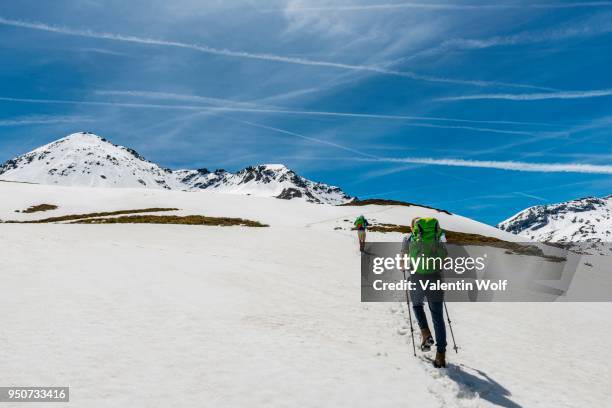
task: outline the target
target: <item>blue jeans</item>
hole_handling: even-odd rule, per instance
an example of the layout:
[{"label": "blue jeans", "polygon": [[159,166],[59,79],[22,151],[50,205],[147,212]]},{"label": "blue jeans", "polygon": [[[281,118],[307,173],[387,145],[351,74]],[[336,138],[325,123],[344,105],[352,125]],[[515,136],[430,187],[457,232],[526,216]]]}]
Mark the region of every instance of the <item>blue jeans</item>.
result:
[{"label": "blue jeans", "polygon": [[435,336],[437,352],[446,352],[446,330],[443,312],[443,292],[427,289],[424,290],[421,286],[419,280],[429,279],[433,281],[439,278],[434,277],[416,277],[413,275],[412,281],[416,283],[415,289],[410,292],[411,300],[413,304],[413,309],[420,329],[428,329],[428,323],[424,308],[424,301],[427,297],[429,309],[431,313]]}]

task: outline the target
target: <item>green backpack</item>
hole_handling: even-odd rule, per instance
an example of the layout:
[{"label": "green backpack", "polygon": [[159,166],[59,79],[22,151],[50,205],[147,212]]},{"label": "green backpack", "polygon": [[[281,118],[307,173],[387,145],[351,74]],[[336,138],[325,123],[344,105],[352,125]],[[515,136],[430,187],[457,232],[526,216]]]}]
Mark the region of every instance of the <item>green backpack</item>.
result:
[{"label": "green backpack", "polygon": [[[441,244],[441,239],[444,234],[436,218],[421,218],[416,221],[410,240],[409,253],[412,264],[415,268],[415,273],[423,275],[438,273],[443,269],[442,265],[446,254],[446,250],[443,244]],[[418,257],[422,259],[417,263]]]},{"label": "green backpack", "polygon": [[357,229],[359,229],[363,228],[366,223],[365,219],[363,215],[361,215],[355,220],[354,225]]}]

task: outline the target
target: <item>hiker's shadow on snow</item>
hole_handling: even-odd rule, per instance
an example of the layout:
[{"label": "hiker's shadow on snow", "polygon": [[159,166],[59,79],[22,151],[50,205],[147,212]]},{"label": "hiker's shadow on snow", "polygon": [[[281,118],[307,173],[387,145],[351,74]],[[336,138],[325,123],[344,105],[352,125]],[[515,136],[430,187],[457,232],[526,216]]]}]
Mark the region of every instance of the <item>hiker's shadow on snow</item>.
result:
[{"label": "hiker's shadow on snow", "polygon": [[[448,377],[459,385],[461,394],[465,392],[465,395],[459,395],[460,398],[472,398],[476,392],[479,397],[493,404],[506,408],[522,408],[522,406],[508,398],[512,395],[510,391],[482,371],[463,365],[458,366],[451,366],[446,370]],[[476,374],[473,374],[465,369],[468,369]]]}]

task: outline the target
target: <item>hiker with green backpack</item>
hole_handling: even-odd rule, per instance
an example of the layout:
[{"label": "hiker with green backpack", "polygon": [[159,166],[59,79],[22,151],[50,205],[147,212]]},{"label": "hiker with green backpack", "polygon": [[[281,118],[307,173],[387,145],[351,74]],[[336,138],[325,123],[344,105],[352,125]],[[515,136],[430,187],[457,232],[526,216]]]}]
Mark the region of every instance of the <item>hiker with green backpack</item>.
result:
[{"label": "hiker with green backpack", "polygon": [[446,328],[444,320],[444,292],[440,290],[424,289],[419,282],[424,281],[434,282],[442,279],[442,270],[433,262],[429,263],[423,262],[418,263],[413,262],[419,257],[442,258],[446,257],[445,238],[444,232],[440,227],[439,222],[434,218],[413,218],[411,225],[411,233],[404,238],[402,245],[402,253],[407,254],[411,260],[411,265],[418,265],[412,273],[410,280],[417,283],[409,293],[412,298],[413,308],[421,333],[422,341],[420,347],[423,352],[430,351],[434,342],[424,309],[424,300],[426,299],[431,313],[435,335],[436,355],[432,365],[437,368],[446,367]]},{"label": "hiker with green backpack", "polygon": [[354,228],[355,227],[357,231],[360,250],[362,252],[364,252],[365,248],[366,236],[366,230],[369,225],[368,221],[367,221],[363,215],[361,215],[355,220],[354,224]]}]

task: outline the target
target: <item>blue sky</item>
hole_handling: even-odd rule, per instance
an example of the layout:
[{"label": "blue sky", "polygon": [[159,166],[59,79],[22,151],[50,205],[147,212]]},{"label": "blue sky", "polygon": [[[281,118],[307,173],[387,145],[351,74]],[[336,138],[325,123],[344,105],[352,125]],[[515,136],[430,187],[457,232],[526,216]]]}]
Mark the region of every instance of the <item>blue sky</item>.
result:
[{"label": "blue sky", "polygon": [[137,150],[149,159],[171,168],[207,167],[234,170],[256,163],[283,163],[309,178],[341,186],[351,195],[397,199],[437,206],[493,225],[525,207],[591,195],[612,194],[612,109],[612,2],[463,2],[256,1],[48,1],[26,1],[0,3],[0,162],[75,131],[87,130]]}]

